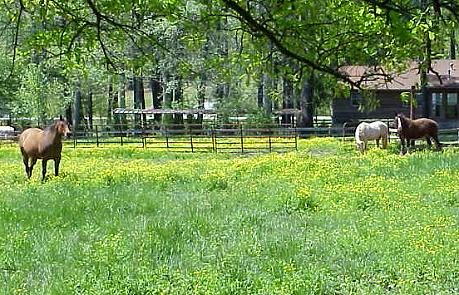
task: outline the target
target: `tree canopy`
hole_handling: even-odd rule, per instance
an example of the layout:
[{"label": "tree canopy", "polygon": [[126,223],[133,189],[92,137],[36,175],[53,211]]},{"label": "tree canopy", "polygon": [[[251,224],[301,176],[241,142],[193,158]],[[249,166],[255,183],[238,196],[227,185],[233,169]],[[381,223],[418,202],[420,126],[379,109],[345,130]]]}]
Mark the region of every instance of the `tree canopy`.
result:
[{"label": "tree canopy", "polygon": [[[267,0],[192,0],[150,0],[130,1],[108,0],[80,0],[68,1],[46,0],[27,1],[21,0],[6,0],[0,4],[3,8],[0,17],[4,29],[0,39],[5,57],[1,62],[8,71],[3,70],[3,87],[0,92],[2,102],[12,102],[11,93],[20,93],[21,73],[30,69],[28,63],[41,64],[40,69],[47,69],[45,75],[71,85],[89,75],[91,68],[99,68],[108,74],[147,75],[163,75],[203,83],[213,83],[221,86],[216,92],[228,98],[232,92],[220,85],[226,83],[240,95],[242,84],[259,79],[266,73],[272,77],[283,77],[296,85],[311,75],[316,75],[322,83],[333,85],[340,82],[359,88],[364,80],[381,76],[390,81],[392,72],[399,71],[411,60],[419,60],[422,72],[431,68],[431,58],[451,56],[455,58],[459,17],[458,0],[364,0],[275,1]],[[341,69],[347,65],[369,65],[375,68],[359,81],[351,80]],[[16,83],[4,83],[10,79]]]}]

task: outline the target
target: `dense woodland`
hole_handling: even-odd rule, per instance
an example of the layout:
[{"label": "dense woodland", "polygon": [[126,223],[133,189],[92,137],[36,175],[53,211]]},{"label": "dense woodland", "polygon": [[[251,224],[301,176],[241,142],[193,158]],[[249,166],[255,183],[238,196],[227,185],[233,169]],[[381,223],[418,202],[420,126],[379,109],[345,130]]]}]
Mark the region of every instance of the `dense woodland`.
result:
[{"label": "dense woodland", "polygon": [[[361,88],[361,81],[382,75],[390,81],[391,73],[402,70],[410,60],[420,61],[420,72],[425,74],[429,70],[432,58],[456,58],[459,29],[459,0],[453,0],[239,0],[140,0],[136,1],[112,0],[76,0],[72,1],[50,0],[6,0],[1,3],[0,18],[1,26],[0,45],[3,52],[0,56],[0,112],[16,118],[32,118],[34,125],[43,125],[50,119],[63,115],[76,126],[85,124],[91,128],[94,118],[103,117],[110,124],[119,122],[111,115],[115,107],[180,109],[204,108],[204,102],[211,102],[223,117],[242,113],[251,115],[254,120],[269,119],[276,109],[296,109],[300,112],[297,120],[298,126],[311,126],[314,114],[326,113],[331,100],[346,96],[351,88]],[[345,65],[374,65],[375,72],[355,82],[338,70]],[[164,115],[155,117],[156,122],[179,123],[185,119],[180,115]],[[375,70],[384,66],[385,74]],[[198,116],[195,121],[200,122],[203,116]],[[287,122],[292,118],[285,116]]]}]

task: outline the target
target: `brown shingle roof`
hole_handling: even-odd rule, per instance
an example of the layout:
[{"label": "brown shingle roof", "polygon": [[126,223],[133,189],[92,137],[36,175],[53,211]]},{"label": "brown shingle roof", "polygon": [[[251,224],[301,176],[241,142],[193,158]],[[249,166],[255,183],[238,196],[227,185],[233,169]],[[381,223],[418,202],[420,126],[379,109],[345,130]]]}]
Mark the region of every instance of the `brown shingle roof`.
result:
[{"label": "brown shingle roof", "polygon": [[[417,62],[412,62],[408,65],[406,70],[400,73],[385,73],[382,68],[378,68],[366,66],[347,66],[342,68],[342,71],[347,74],[354,81],[358,81],[362,79],[362,77],[367,76],[361,83],[362,87],[371,88],[406,91],[410,90],[412,86],[418,86],[420,83],[420,76]],[[432,67],[435,72],[430,71],[428,74],[428,87],[438,87],[459,88],[459,60],[444,59],[446,60],[436,60],[432,61]],[[389,75],[392,79],[388,80],[383,77],[384,74]]]}]

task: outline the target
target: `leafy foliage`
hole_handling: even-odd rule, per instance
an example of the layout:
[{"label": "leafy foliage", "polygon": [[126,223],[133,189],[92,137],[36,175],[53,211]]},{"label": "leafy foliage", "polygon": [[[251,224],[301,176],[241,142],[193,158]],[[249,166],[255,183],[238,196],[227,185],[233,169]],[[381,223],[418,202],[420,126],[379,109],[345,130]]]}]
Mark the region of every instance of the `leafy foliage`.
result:
[{"label": "leafy foliage", "polygon": [[[280,80],[287,76],[298,90],[303,80],[317,75],[314,106],[322,108],[337,96],[338,82],[345,82],[355,87],[362,87],[364,79],[373,79],[375,74],[390,80],[390,73],[404,69],[408,60],[419,60],[424,73],[431,67],[431,59],[448,55],[447,45],[458,28],[457,2],[453,1],[411,1],[401,0],[379,1],[344,1],[340,0],[300,1],[230,0],[208,1],[204,0],[142,1],[126,2],[115,0],[94,1],[90,0],[54,1],[3,1],[0,17],[6,27],[0,41],[11,60],[57,60],[68,82],[78,85],[71,73],[86,71],[90,68],[105,69],[107,74],[120,73],[129,76],[150,76],[167,81],[185,81],[214,89],[212,97],[222,105],[237,105],[236,101],[246,93],[251,93],[253,106],[258,79],[266,73],[274,80]],[[360,81],[351,80],[340,70],[343,65],[368,64],[376,69],[384,68],[386,72],[374,71]],[[194,104],[188,99],[188,105],[201,105],[200,98],[196,95]],[[219,89],[223,85],[232,85],[222,93]],[[20,79],[20,74],[12,72],[15,79]],[[181,105],[182,101],[176,101],[174,105]],[[249,92],[244,85],[251,85]]]},{"label": "leafy foliage", "polygon": [[57,117],[64,112],[70,103],[70,99],[66,93],[67,86],[56,78],[51,77],[47,77],[43,69],[39,65],[29,64],[21,76],[21,84],[15,95],[17,98],[10,103],[10,107],[14,115],[18,117],[26,117],[36,119],[38,124],[43,125],[47,124],[47,119]]}]

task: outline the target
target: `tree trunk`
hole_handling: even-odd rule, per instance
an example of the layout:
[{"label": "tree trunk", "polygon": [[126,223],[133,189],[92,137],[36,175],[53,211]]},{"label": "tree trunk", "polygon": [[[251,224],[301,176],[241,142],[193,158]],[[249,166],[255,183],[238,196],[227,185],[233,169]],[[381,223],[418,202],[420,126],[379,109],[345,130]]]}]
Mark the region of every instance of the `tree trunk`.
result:
[{"label": "tree trunk", "polygon": [[[206,85],[206,77],[205,73],[202,73],[198,82],[197,97],[198,95],[198,109],[203,110],[204,108],[205,101]],[[203,114],[198,114],[197,119],[197,123],[201,125],[202,125],[203,119]]]},{"label": "tree trunk", "polygon": [[[172,93],[171,89],[168,84],[169,82],[169,75],[164,73],[163,78],[164,84],[165,86],[163,94],[163,104],[162,102],[163,109],[171,109],[172,105]],[[173,121],[172,114],[163,114],[162,119],[162,124],[167,125],[172,123]]]},{"label": "tree trunk", "polygon": [[257,92],[257,105],[260,109],[263,108],[263,104],[264,92],[264,75],[262,75],[259,80]]},{"label": "tree trunk", "polygon": [[[176,77],[176,86],[174,90],[174,94],[173,96],[174,102],[180,105],[183,100],[182,80],[182,78],[180,77]],[[180,114],[178,113],[173,115],[174,120],[174,124],[179,125],[176,127],[179,127],[184,124],[183,118],[183,114]]]},{"label": "tree trunk", "polygon": [[88,99],[87,103],[88,113],[89,127],[92,131],[93,129],[93,94],[91,90],[88,94]]},{"label": "tree trunk", "polygon": [[[143,79],[142,77],[134,76],[133,80],[134,84],[134,108],[137,109],[144,109],[145,107],[144,89],[143,84]],[[136,113],[135,118],[135,122],[136,128],[140,128],[142,125],[143,127],[146,122],[146,116],[145,114],[141,115]]]},{"label": "tree trunk", "polygon": [[450,39],[450,59],[456,59],[456,39],[455,32],[454,28],[451,28]]},{"label": "tree trunk", "polygon": [[220,99],[225,99],[229,97],[229,93],[230,87],[228,83],[227,82],[223,82],[218,84],[216,92],[216,96]]},{"label": "tree trunk", "polygon": [[416,119],[415,112],[416,114],[416,109],[414,105],[414,101],[416,98],[416,87],[413,85],[410,90],[409,110],[410,114],[410,119],[412,120]]},{"label": "tree trunk", "polygon": [[[224,82],[218,84],[217,87],[215,96],[216,96],[219,102],[224,102],[228,100],[229,94],[229,87],[228,83]],[[223,119],[224,122],[229,123],[229,113],[225,113],[220,119]]]},{"label": "tree trunk", "polygon": [[73,119],[73,125],[74,131],[78,131],[81,119],[81,115],[80,117],[81,111],[81,92],[80,85],[78,82],[74,95],[74,100]]},{"label": "tree trunk", "polygon": [[[422,92],[423,99],[423,103],[424,107],[429,105],[429,97],[427,89],[428,77],[427,79],[429,68],[430,70],[431,64],[431,55],[432,51],[431,44],[431,40],[429,36],[429,33],[427,32],[424,37],[425,46],[424,57],[424,61],[421,67],[420,80]],[[425,117],[429,117],[428,108],[428,107],[425,107],[423,116]]]},{"label": "tree trunk", "polygon": [[[119,108],[119,104],[118,93],[117,91],[113,93],[112,104],[112,111],[115,109]],[[116,113],[113,117],[114,125],[114,129],[118,129],[119,131],[120,125],[120,119],[119,115],[116,115]]]},{"label": "tree trunk", "polygon": [[263,106],[265,115],[270,118],[272,115],[272,102],[273,104],[272,97],[272,92],[274,88],[273,85],[274,85],[274,81],[268,74],[264,74],[263,83],[264,81],[263,101]]},{"label": "tree trunk", "polygon": [[[118,91],[119,107],[124,109],[125,107],[126,109],[126,98],[125,87],[126,81],[125,74],[120,74],[119,76],[118,87]],[[127,124],[126,114],[119,114],[117,115],[120,119],[121,129],[125,129]]]},{"label": "tree trunk", "polygon": [[[161,109],[161,101],[162,89],[161,84],[159,80],[159,78],[150,78],[149,82],[152,95],[153,108],[156,109]],[[160,123],[161,121],[161,114],[154,114],[154,119],[156,123]]]},{"label": "tree trunk", "polygon": [[108,88],[107,107],[107,120],[106,124],[109,126],[113,124],[112,120],[113,104],[113,87],[112,78],[110,75],[108,83]]},{"label": "tree trunk", "polygon": [[[73,112],[72,104],[70,104],[66,109],[65,114],[66,120],[68,123],[73,125],[73,116],[72,112]],[[73,126],[72,127],[73,129]]]},{"label": "tree trunk", "polygon": [[[283,106],[282,104],[283,109],[293,109],[293,83],[288,78],[284,78],[283,81]],[[282,118],[281,123],[289,126],[293,123],[292,116],[291,114],[284,114],[286,115],[282,115]]]},{"label": "tree trunk", "polygon": [[301,128],[313,127],[314,106],[313,101],[313,87],[314,83],[313,72],[308,79],[304,79],[301,90],[299,103],[300,107],[300,112],[297,126]]}]

